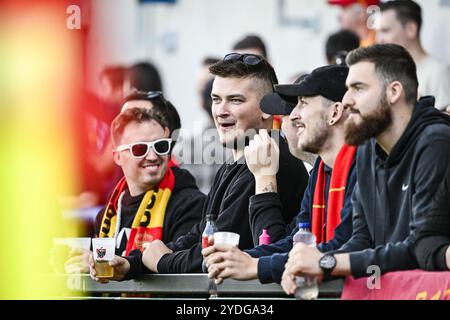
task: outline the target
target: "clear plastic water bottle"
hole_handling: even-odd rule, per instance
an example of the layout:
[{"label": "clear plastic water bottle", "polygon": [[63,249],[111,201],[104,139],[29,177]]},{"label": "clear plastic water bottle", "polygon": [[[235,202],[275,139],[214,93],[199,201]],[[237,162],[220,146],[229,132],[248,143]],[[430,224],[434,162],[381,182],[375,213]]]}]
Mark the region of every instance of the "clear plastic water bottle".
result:
[{"label": "clear plastic water bottle", "polygon": [[[297,276],[295,280],[297,287],[294,295],[297,300],[312,300],[317,299],[319,291],[317,282],[315,277],[303,277]],[[299,222],[299,229],[293,238],[294,245],[298,243],[303,243],[312,246],[316,246],[316,238],[314,234],[310,230],[310,224],[307,222]]]},{"label": "clear plastic water bottle", "polygon": [[[218,230],[215,223],[216,217],[216,215],[212,214],[207,214],[206,217],[206,225],[204,230],[202,234],[202,249],[206,248],[210,246],[210,239]],[[202,266],[202,271],[207,274],[208,270],[208,269],[204,260],[203,259]]]}]

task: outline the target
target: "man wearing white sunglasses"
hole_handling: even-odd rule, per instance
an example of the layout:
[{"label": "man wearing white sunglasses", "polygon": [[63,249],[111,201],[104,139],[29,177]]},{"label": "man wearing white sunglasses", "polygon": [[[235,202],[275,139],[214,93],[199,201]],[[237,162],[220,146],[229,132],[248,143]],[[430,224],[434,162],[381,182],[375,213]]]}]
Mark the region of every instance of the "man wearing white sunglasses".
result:
[{"label": "man wearing white sunglasses", "polygon": [[[114,237],[116,241],[116,254],[120,256],[128,256],[135,250],[143,250],[144,243],[149,243],[155,240],[160,240],[165,243],[175,240],[189,231],[193,225],[200,221],[205,195],[199,191],[194,179],[189,172],[170,163],[170,156],[172,148],[172,141],[169,128],[170,118],[168,114],[159,108],[138,108],[131,106],[114,119],[112,126],[112,138],[115,148],[113,152],[114,162],[121,167],[125,177],[116,187],[105,209],[100,212],[96,221],[96,233],[101,237]],[[119,263],[125,266],[127,260],[116,258],[111,265]],[[91,274],[95,277],[95,270],[91,269]]]}]

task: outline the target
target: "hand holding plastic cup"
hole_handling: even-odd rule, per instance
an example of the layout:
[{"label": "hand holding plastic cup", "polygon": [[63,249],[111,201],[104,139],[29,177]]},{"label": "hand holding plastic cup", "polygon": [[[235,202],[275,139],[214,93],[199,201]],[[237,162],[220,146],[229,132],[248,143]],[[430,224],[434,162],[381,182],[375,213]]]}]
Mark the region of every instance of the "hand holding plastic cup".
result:
[{"label": "hand holding plastic cup", "polygon": [[[236,247],[238,247],[240,236],[239,234],[231,232],[216,232],[213,234],[214,244],[214,245],[219,244],[223,244],[230,245]],[[217,286],[215,280],[211,279],[210,281],[209,288],[210,297],[218,297]]]},{"label": "hand holding plastic cup", "polygon": [[95,264],[94,268],[95,268],[97,278],[102,279],[112,278],[114,274],[114,268],[108,264],[113,259],[115,255],[115,238],[92,238],[93,251],[93,255]]},{"label": "hand holding plastic cup", "polygon": [[231,232],[215,232],[213,237],[214,239],[214,244],[225,244],[233,246],[238,247],[240,236],[239,234]]}]

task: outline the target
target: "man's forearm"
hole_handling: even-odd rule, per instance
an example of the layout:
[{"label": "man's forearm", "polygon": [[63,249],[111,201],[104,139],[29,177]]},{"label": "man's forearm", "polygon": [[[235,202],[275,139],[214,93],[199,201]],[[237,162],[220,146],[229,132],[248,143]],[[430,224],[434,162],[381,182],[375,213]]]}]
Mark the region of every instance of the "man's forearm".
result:
[{"label": "man's forearm", "polygon": [[257,176],[259,177],[255,177],[255,194],[265,193],[272,192],[277,192],[277,183],[276,176]]},{"label": "man's forearm", "polygon": [[351,275],[351,271],[350,258],[349,254],[337,254],[335,255],[336,261],[336,267],[333,269],[332,274],[334,276],[346,276]]}]

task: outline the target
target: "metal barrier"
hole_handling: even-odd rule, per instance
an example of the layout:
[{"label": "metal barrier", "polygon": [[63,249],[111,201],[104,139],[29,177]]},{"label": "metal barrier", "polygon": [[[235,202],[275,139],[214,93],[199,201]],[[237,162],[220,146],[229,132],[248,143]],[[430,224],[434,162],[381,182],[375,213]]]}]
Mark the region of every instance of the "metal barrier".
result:
[{"label": "metal barrier", "polygon": [[[98,295],[104,293],[117,294],[124,293],[133,295],[140,294],[149,294],[167,297],[189,298],[190,297],[204,297],[206,298],[210,296],[210,281],[206,274],[156,274],[152,275],[146,275],[141,279],[117,282],[118,281],[111,281],[105,284],[93,281],[88,275],[69,275],[67,279],[67,287],[74,292],[81,292],[88,295]],[[284,292],[279,284],[261,284],[258,280],[244,281],[240,281],[228,279],[221,284],[217,286],[217,293],[219,297],[244,297],[289,298]],[[319,287],[319,298],[339,298],[343,287],[343,280],[340,279],[321,283]]]}]

